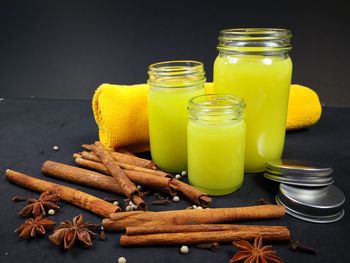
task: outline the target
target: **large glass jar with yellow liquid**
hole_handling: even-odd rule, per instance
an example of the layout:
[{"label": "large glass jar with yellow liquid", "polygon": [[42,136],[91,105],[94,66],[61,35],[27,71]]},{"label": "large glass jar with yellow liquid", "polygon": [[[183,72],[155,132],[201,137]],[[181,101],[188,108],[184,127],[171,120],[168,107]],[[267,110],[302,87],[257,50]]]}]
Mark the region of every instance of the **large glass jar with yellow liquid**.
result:
[{"label": "large glass jar with yellow liquid", "polygon": [[245,167],[245,172],[260,172],[264,170],[264,166],[266,161],[280,158],[283,152],[289,91],[291,82],[292,70],[292,62],[288,54],[291,49],[290,41],[291,37],[290,31],[283,29],[247,28],[245,29],[227,29],[220,32],[218,48],[219,54],[214,63],[214,92],[217,93],[233,94],[242,97],[246,104],[245,116],[246,130]]},{"label": "large glass jar with yellow liquid", "polygon": [[244,170],[244,155],[245,135],[244,108],[245,104],[241,98],[231,95],[215,95],[203,95],[195,97],[190,100],[188,109],[189,113],[188,132],[188,177],[191,184],[197,188],[210,195],[223,195],[231,193],[239,188],[243,182]]},{"label": "large glass jar with yellow liquid", "polygon": [[149,76],[148,83],[150,87],[148,102],[148,108],[149,126],[151,155],[153,160],[159,168],[171,172],[179,172],[187,170],[187,109],[188,101],[193,97],[198,95],[205,94],[204,86],[205,80],[205,75],[203,63],[195,61],[167,61],[153,64],[149,66]]}]

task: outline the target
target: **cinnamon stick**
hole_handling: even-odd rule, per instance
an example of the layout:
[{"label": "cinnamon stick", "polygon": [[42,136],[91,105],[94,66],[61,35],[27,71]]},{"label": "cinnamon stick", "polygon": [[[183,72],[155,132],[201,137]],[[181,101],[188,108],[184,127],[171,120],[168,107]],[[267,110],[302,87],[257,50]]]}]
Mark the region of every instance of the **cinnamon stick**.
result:
[{"label": "cinnamon stick", "polygon": [[[148,173],[164,177],[172,177],[170,178],[174,177],[170,174],[160,170],[155,170],[142,167],[131,164],[121,162],[117,161],[118,165],[122,168],[128,170],[133,170]],[[92,161],[96,162],[100,162],[99,158],[95,155],[91,153],[84,151],[80,154],[82,155],[76,154],[74,154],[73,157],[77,159],[78,158],[83,158],[83,159]],[[79,160],[82,166],[84,166],[83,163],[83,161]],[[90,168],[94,169],[93,167]]]},{"label": "cinnamon stick", "polygon": [[120,148],[116,151],[118,152],[133,156],[137,156],[136,155],[129,151],[123,148]]},{"label": "cinnamon stick", "polygon": [[6,172],[6,178],[10,181],[22,187],[38,192],[53,191],[60,195],[61,199],[66,202],[87,210],[94,213],[103,218],[108,217],[112,213],[120,211],[120,207],[114,205],[108,202],[94,196],[70,187],[65,186],[32,177],[9,169]]},{"label": "cinnamon stick", "polygon": [[174,179],[173,182],[173,184],[177,186],[177,190],[182,193],[182,195],[186,196],[188,198],[197,205],[199,205],[205,208],[206,207],[208,207],[212,200],[206,193],[204,193],[192,186],[176,179]]},{"label": "cinnamon stick", "polygon": [[248,220],[273,219],[282,218],[285,214],[285,209],[283,206],[275,205],[261,205],[257,206],[238,207],[230,208],[216,208],[196,210],[198,209],[191,210],[187,209],[183,210],[178,210],[155,212],[134,211],[121,213],[113,213],[101,222],[106,229],[118,231],[131,226],[149,226],[170,225],[193,224],[199,224],[220,223],[237,221]]},{"label": "cinnamon stick", "polygon": [[[113,177],[89,170],[76,167],[52,161],[47,161],[43,163],[41,170],[44,174],[53,176],[60,179],[70,181],[76,183],[85,185],[96,188],[115,193],[120,194],[124,194],[121,188],[118,184]],[[172,184],[171,178],[160,177],[140,172],[125,170],[125,172],[129,179],[139,185],[145,186],[147,188],[153,189],[164,192],[171,196],[176,196],[176,186]],[[101,168],[105,169],[109,173],[107,169],[103,164],[91,161],[85,160],[81,158],[85,162],[90,162],[90,166],[96,165],[97,166],[102,166]]]},{"label": "cinnamon stick", "polygon": [[249,231],[253,232],[264,231],[269,232],[267,231],[276,232],[284,232],[288,229],[284,226],[273,226],[251,225],[247,225],[225,224],[200,224],[196,225],[172,225],[150,226],[140,226],[126,227],[126,235],[130,236],[135,235],[155,234],[164,233],[177,233],[200,232],[223,231]]},{"label": "cinnamon stick", "polygon": [[[188,232],[182,232],[160,233],[151,234],[129,235],[122,235],[120,239],[120,245],[124,247],[131,246],[154,246],[177,245],[189,245],[214,242],[231,242],[238,239],[251,240],[258,236],[262,236],[265,241],[275,241],[284,242],[290,240],[290,233],[287,227],[280,226],[240,226],[235,229],[215,231],[209,230],[210,231]],[[187,226],[190,231],[191,226]]]},{"label": "cinnamon stick", "polygon": [[[121,162],[131,164],[142,167],[152,169],[156,169],[156,166],[153,161],[141,158],[134,156],[129,155],[122,153],[112,151],[108,151],[113,157],[115,160]],[[84,144],[81,146],[86,149],[91,150],[95,147],[94,145]]]},{"label": "cinnamon stick", "polygon": [[115,181],[113,177],[107,176],[101,174],[93,171],[80,168],[48,160],[43,163],[41,167],[41,170],[43,174],[52,176],[59,179],[72,182],[83,185],[118,194],[123,194],[123,192],[119,185]]},{"label": "cinnamon stick", "polygon": [[[106,167],[109,171],[115,180],[121,188],[123,192],[134,204],[143,209],[146,209],[146,204],[143,199],[141,194],[135,185],[128,177],[125,172],[124,172],[113,158],[110,152],[105,149],[101,143],[97,141],[93,146],[92,149],[97,156],[100,160]],[[133,156],[128,156],[131,157]]]}]

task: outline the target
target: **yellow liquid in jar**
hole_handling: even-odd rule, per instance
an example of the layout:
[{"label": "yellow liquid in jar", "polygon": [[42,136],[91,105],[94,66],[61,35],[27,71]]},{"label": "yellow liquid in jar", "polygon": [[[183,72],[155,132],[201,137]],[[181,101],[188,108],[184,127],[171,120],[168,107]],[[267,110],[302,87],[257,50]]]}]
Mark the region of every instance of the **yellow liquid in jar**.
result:
[{"label": "yellow liquid in jar", "polygon": [[179,172],[187,170],[187,107],[189,99],[195,96],[205,94],[203,83],[199,85],[188,87],[179,87],[155,88],[151,87],[149,95],[148,106],[150,140],[151,154],[153,160],[159,168],[163,169],[170,172]]},{"label": "yellow liquid in jar", "polygon": [[246,104],[245,115],[246,130],[245,167],[245,172],[259,172],[264,170],[265,161],[280,158],[283,152],[289,91],[290,87],[292,71],[292,64],[291,59],[287,56],[264,56],[242,55],[219,55],[216,59],[214,65],[214,87],[215,93],[222,94],[231,94],[239,96],[243,98]]},{"label": "yellow liquid in jar", "polygon": [[188,175],[189,181],[193,186],[210,195],[223,195],[231,193],[239,188],[243,184],[244,168],[244,153],[245,131],[245,125],[243,120],[237,121],[232,123],[211,125],[202,123],[200,121],[190,120],[188,124]]}]

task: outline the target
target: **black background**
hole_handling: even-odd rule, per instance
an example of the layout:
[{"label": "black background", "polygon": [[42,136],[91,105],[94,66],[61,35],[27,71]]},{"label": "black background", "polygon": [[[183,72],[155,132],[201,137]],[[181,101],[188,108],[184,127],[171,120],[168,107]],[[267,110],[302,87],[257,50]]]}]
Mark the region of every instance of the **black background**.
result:
[{"label": "black background", "polygon": [[0,97],[87,98],[91,97],[96,87],[103,82],[127,84],[142,83],[147,80],[147,66],[152,62],[177,59],[191,59],[200,60],[205,63],[208,80],[212,80],[212,65],[217,53],[216,48],[218,32],[223,28],[246,27],[277,27],[290,29],[294,35],[291,55],[294,63],[293,83],[307,84],[318,92],[325,105],[350,106],[350,94],[348,90],[349,48],[350,40],[346,17],[348,10],[345,6],[345,1],[202,1],[147,1],[35,0],[28,1],[8,0],[0,2]]}]

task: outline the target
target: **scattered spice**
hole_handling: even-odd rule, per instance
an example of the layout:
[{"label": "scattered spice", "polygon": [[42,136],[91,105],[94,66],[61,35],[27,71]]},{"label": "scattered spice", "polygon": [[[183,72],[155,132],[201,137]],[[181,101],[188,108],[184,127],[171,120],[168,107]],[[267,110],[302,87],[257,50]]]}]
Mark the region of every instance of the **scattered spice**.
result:
[{"label": "scattered spice", "polygon": [[18,233],[20,238],[27,238],[25,239],[32,238],[37,236],[42,236],[46,234],[46,230],[47,230],[53,227],[56,223],[52,220],[48,218],[44,218],[40,215],[35,218],[35,219],[31,218],[27,219],[24,224],[20,226],[14,231]]},{"label": "scattered spice", "polygon": [[107,236],[104,230],[104,227],[101,225],[99,228],[100,232],[99,239],[100,240],[104,241],[107,240]]},{"label": "scattered spice", "polygon": [[267,201],[263,198],[261,198],[257,200],[257,204],[260,205],[267,205],[272,203]]},{"label": "scattered spice", "polygon": [[128,205],[127,207],[126,205],[125,211],[133,211],[133,207]]},{"label": "scattered spice", "polygon": [[157,192],[155,193],[154,194],[154,198],[157,200],[163,200],[166,198],[164,197],[159,193]]},{"label": "scattered spice", "polygon": [[48,211],[49,216],[50,215],[55,215],[55,210],[51,209]]},{"label": "scattered spice", "polygon": [[52,209],[56,211],[60,208],[57,204],[58,200],[60,199],[60,195],[55,193],[51,191],[46,191],[42,193],[38,199],[32,198],[27,199],[27,204],[19,213],[20,216],[25,217],[34,216],[36,217],[40,215],[46,216],[46,211]]},{"label": "scattered spice", "polygon": [[300,243],[300,241],[296,240],[298,241],[291,241],[290,246],[289,245],[290,250],[301,253],[305,253],[315,255],[317,254],[317,251],[314,249],[310,247],[305,246]]},{"label": "scattered spice", "polygon": [[61,223],[55,230],[53,234],[49,236],[49,240],[58,246],[62,245],[64,249],[69,249],[75,244],[77,240],[81,242],[85,248],[92,246],[92,238],[97,235],[96,231],[100,225],[87,222],[84,224],[84,218],[82,214],[79,215],[74,217],[71,221],[67,220]]},{"label": "scattered spice", "polygon": [[174,196],[173,198],[173,202],[179,202],[180,200],[179,196]]},{"label": "scattered spice", "polygon": [[126,198],[124,199],[123,200],[124,206],[127,207],[129,205],[130,199]]},{"label": "scattered spice", "polygon": [[125,257],[119,257],[118,259],[118,263],[126,263],[127,262]]},{"label": "scattered spice", "polygon": [[262,246],[262,236],[258,236],[260,237],[255,238],[253,245],[249,243],[249,242],[245,240],[235,241],[233,243],[235,247],[238,251],[231,259],[229,263],[241,262],[246,263],[257,263],[261,262],[274,263],[283,263],[282,259],[278,257],[276,251],[272,250],[272,246]]},{"label": "scattered spice", "polygon": [[15,202],[19,202],[26,201],[29,199],[27,198],[22,196],[16,195],[12,197],[12,201]]},{"label": "scattered spice", "polygon": [[219,243],[217,242],[211,242],[213,243],[197,244],[196,246],[197,248],[210,250],[214,252],[215,251],[219,248]]},{"label": "scattered spice", "polygon": [[189,247],[184,245],[182,247],[181,245],[180,252],[182,254],[187,254],[189,251]]},{"label": "scattered spice", "polygon": [[58,151],[59,150],[59,146],[55,145],[54,145],[52,149],[55,151]]}]

